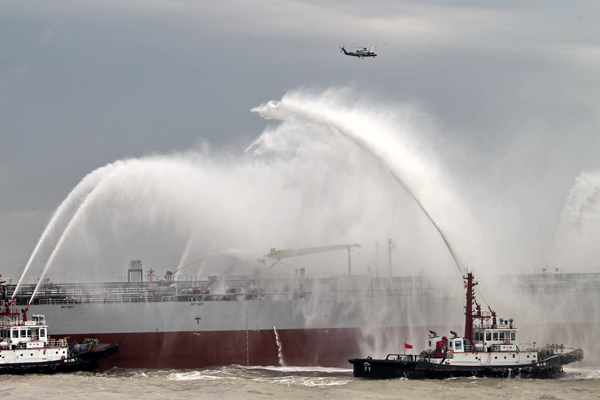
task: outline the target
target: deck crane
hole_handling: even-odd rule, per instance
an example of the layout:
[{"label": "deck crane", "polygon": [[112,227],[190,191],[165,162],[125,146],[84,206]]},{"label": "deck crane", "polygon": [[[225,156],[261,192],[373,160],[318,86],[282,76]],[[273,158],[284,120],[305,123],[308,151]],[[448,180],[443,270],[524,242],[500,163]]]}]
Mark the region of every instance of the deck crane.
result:
[{"label": "deck crane", "polygon": [[272,248],[269,254],[263,256],[269,258],[276,260],[268,269],[269,270],[277,264],[281,259],[299,256],[319,253],[345,249],[347,249],[348,257],[348,275],[351,275],[351,247],[361,248],[361,244],[342,244],[344,245],[339,245],[316,247],[292,249],[278,249]]}]

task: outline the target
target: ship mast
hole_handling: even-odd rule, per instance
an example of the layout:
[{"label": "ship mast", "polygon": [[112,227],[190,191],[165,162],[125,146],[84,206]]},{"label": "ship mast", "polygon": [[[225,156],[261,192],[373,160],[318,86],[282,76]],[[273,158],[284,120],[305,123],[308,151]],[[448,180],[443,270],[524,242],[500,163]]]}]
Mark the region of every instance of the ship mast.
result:
[{"label": "ship mast", "polygon": [[476,316],[473,313],[474,292],[474,288],[478,283],[473,280],[473,276],[472,272],[468,272],[467,276],[463,276],[466,281],[466,296],[465,319],[465,330],[464,337],[473,343],[473,322]]}]

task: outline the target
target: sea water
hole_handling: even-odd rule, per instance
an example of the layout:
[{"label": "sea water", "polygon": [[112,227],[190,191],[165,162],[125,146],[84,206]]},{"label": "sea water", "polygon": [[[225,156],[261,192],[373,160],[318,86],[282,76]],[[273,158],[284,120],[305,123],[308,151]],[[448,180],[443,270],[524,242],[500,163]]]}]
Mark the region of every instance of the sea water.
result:
[{"label": "sea water", "polygon": [[507,379],[485,378],[463,378],[439,380],[366,380],[354,378],[350,369],[283,367],[252,367],[230,366],[195,370],[161,370],[115,369],[100,372],[46,375],[0,376],[0,391],[2,398],[19,399],[87,399],[187,399],[371,399],[461,399],[465,398],[482,399],[568,399],[572,400],[600,398],[600,369],[565,369],[565,375],[558,379],[544,380],[513,378]]}]

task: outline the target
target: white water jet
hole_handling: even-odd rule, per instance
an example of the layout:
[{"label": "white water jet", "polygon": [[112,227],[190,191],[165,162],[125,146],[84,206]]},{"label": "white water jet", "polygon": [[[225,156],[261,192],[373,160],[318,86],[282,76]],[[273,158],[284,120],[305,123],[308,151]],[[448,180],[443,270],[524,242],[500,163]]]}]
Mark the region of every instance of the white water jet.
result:
[{"label": "white water jet", "polygon": [[[52,232],[59,229],[60,222],[61,218],[68,218],[68,211],[81,203],[98,184],[108,175],[122,166],[122,161],[109,164],[103,167],[93,171],[83,178],[81,182],[71,191],[67,197],[59,206],[53,214],[50,220],[36,244],[20,277],[13,293],[13,299],[18,290],[23,280],[40,250],[47,241]],[[41,283],[42,278],[38,279]]]},{"label": "white water jet", "polygon": [[[329,91],[321,95],[287,94],[279,106],[284,114],[276,116],[285,121],[277,127],[269,126],[247,152],[241,154],[216,152],[205,149],[183,153],[121,161],[119,171],[103,178],[63,231],[45,269],[60,267],[54,276],[60,279],[68,267],[68,278],[103,279],[107,276],[123,275],[130,259],[142,258],[147,266],[172,270],[193,260],[233,248],[254,255],[266,254],[271,247],[286,248],[310,247],[342,243],[363,243],[363,249],[352,259],[353,273],[368,274],[375,249],[364,245],[392,237],[398,245],[397,261],[405,274],[416,273],[424,268],[446,268],[450,257],[428,219],[434,220],[445,235],[455,236],[459,228],[464,237],[477,238],[470,217],[449,189],[450,183],[417,140],[412,121],[414,110],[361,101],[350,104],[344,100],[345,92]],[[320,255],[318,269],[313,260],[304,265],[309,273],[344,273],[344,258],[332,253]],[[405,186],[427,211],[424,215],[401,187]],[[247,257],[235,265],[254,267],[257,261]],[[293,273],[291,269],[279,265],[276,271]]]},{"label": "white water jet", "polygon": [[566,201],[566,204],[562,214],[560,228],[563,229],[569,229],[569,227],[573,227],[578,230],[582,229],[584,224],[590,221],[600,218],[600,174],[596,173],[583,172],[576,178],[574,187],[571,189]]},{"label": "white water jet", "polygon": [[551,268],[569,268],[588,269],[596,267],[597,260],[600,255],[597,244],[597,239],[600,234],[600,173],[583,172],[575,179],[575,183],[570,191],[566,200],[555,241],[554,253],[551,258],[552,262]]},{"label": "white water jet", "polygon": [[[317,124],[333,134],[338,134],[351,141],[367,154],[383,164],[395,180],[413,199],[438,232],[462,275],[464,274],[465,267],[440,227],[440,222],[432,216],[432,211],[425,207],[416,192],[420,191],[425,199],[427,195],[451,198],[453,208],[459,208],[460,204],[446,189],[436,171],[410,150],[411,144],[407,145],[393,135],[394,128],[387,125],[390,121],[379,121],[373,118],[369,111],[356,112],[350,107],[331,107],[332,102],[339,102],[340,93],[330,92],[316,99],[309,99],[298,93],[289,93],[279,102],[269,102],[252,110],[267,119],[277,119],[282,121],[301,120],[309,125]],[[272,133],[262,135],[248,150],[256,146],[267,147],[277,139]],[[454,210],[460,212],[467,218],[466,210]]]},{"label": "white water jet", "polygon": [[29,301],[33,300],[36,294],[56,256],[61,249],[65,240],[82,217],[90,205],[101,192],[104,185],[110,184],[111,177],[118,173],[122,164],[120,163],[118,168],[100,168],[105,173],[99,174],[102,178],[92,187],[92,190],[88,192],[70,220],[58,240],[55,246],[42,271],[37,284]]},{"label": "white water jet", "polygon": [[[191,274],[196,276],[201,275],[243,275],[249,271],[243,269],[246,265],[250,267],[256,265],[261,258],[259,255],[248,253],[233,249],[225,249],[223,251],[188,261],[184,264],[179,266],[176,270],[172,271],[174,276]],[[242,269],[238,269],[238,264],[242,264]],[[193,267],[198,264],[196,268]],[[188,255],[186,251],[185,255]]]},{"label": "white water jet", "polygon": [[275,337],[278,350],[278,356],[279,366],[285,366],[285,363],[283,357],[282,345],[279,338],[278,333],[275,326],[273,326],[273,329]]}]

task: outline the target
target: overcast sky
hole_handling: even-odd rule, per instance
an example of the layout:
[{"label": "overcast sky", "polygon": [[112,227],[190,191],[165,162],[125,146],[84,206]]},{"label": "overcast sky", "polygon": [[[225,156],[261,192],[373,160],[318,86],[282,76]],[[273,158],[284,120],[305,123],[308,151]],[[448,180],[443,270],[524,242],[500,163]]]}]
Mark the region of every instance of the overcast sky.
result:
[{"label": "overcast sky", "polygon": [[[600,4],[592,1],[270,1],[173,1],[153,0],[101,1],[3,1],[0,20],[0,274],[17,278],[56,209],[87,174],[117,160],[183,153],[207,147],[232,157],[245,151],[271,123],[249,110],[271,100],[280,100],[290,91],[322,93],[333,87],[374,104],[411,107],[427,133],[423,153],[434,153],[437,166],[455,182],[458,192],[496,243],[500,252],[515,252],[532,270],[549,262],[567,200],[579,176],[590,177],[586,200],[591,218],[598,225],[594,194],[599,197],[595,178],[600,171]],[[345,57],[338,51],[340,46],[378,46],[376,59]],[[152,254],[140,251],[108,261],[126,265],[129,258],[142,258],[152,265]],[[111,248],[95,249],[89,257],[110,254]],[[280,244],[261,244],[267,250]]]}]

